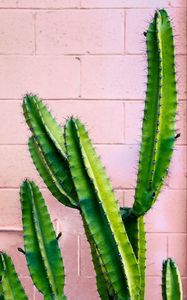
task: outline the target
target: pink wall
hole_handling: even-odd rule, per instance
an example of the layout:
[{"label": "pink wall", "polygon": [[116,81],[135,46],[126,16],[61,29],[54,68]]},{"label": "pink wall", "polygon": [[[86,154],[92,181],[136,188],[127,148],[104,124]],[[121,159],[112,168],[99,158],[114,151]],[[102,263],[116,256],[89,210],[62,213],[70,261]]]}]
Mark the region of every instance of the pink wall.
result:
[{"label": "pink wall", "polygon": [[177,127],[182,134],[177,143],[166,186],[162,192],[156,205],[146,218],[148,252],[146,300],[161,300],[160,280],[162,260],[168,256],[174,258],[178,264],[185,284],[187,276],[186,261],[186,145],[186,91],[185,83],[186,41],[185,37],[186,19],[185,0],[62,0],[0,0],[0,115],[0,208],[1,212],[0,223],[0,247],[12,255],[14,262],[31,299],[42,299],[33,288],[26,269],[24,256],[15,249],[23,244],[19,199],[19,185],[25,177],[33,178],[42,188],[58,231],[63,230],[63,237],[60,242],[65,262],[68,277],[66,290],[70,300],[98,300],[88,246],[84,236],[80,218],[76,212],[62,206],[48,192],[32,164],[26,145],[29,134],[22,116],[21,99],[25,92],[31,91],[40,95],[49,105],[59,121],[63,123],[66,116],[73,114],[80,116],[86,123],[98,150],[102,157],[121,203],[128,205],[132,203],[133,191],[135,184],[142,113],[146,79],[145,44],[142,33],[146,28],[155,8],[164,7],[168,9],[175,27],[179,96],[179,110]]}]

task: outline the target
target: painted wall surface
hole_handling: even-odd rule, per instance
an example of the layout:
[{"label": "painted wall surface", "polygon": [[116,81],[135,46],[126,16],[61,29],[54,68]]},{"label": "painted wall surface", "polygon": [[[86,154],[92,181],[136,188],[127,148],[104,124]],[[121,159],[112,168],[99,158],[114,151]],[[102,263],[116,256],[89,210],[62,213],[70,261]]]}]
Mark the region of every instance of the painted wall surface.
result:
[{"label": "painted wall surface", "polygon": [[34,179],[40,186],[46,199],[57,230],[64,232],[60,243],[65,262],[67,276],[66,289],[69,300],[98,300],[88,244],[85,239],[80,217],[77,212],[62,206],[53,198],[38,175],[32,163],[26,144],[30,134],[23,120],[21,108],[21,99],[24,94],[31,91],[40,95],[50,107],[59,121],[63,123],[66,117],[72,114],[79,116],[87,125],[96,147],[106,166],[120,202],[126,205],[132,205],[137,170],[138,152],[141,133],[141,123],[146,84],[145,38],[143,34],[156,8],[167,8],[174,25],[176,37],[176,58],[178,77],[179,101],[179,112],[177,118],[177,127],[182,136],[178,139],[167,182],[155,206],[146,218],[147,238],[147,276],[146,299],[161,300],[161,270],[162,260],[167,257],[173,257],[178,264],[183,278],[184,286],[187,280],[186,243],[186,149],[187,145],[186,132],[186,16],[185,0],[36,0],[0,0],[0,213],[0,249],[8,252],[12,257],[30,298],[37,300],[43,299],[33,287],[27,271],[24,256],[16,251],[23,244],[19,198],[19,186],[22,180],[27,177]]}]

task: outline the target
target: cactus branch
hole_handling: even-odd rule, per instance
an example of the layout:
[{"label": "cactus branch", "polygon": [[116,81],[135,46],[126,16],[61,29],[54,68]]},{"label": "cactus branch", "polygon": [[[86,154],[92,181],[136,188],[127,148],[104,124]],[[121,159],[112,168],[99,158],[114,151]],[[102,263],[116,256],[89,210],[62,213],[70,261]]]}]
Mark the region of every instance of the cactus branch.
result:
[{"label": "cactus branch", "polygon": [[66,299],[63,293],[64,283],[64,270],[63,263],[53,227],[43,198],[37,186],[33,182],[26,180],[21,187],[21,193],[22,218],[24,233],[24,245],[28,267],[33,281],[40,292],[44,294],[45,297],[53,296],[55,300],[59,300]]},{"label": "cactus branch", "polygon": [[100,296],[101,300],[114,300],[115,298],[115,293],[108,277],[107,272],[105,268],[96,245],[87,225],[83,215],[82,214],[83,223],[85,231],[86,236],[91,248],[92,260],[96,274],[96,277],[97,289]]},{"label": "cactus branch", "polygon": [[46,107],[37,96],[31,95],[25,95],[23,103],[23,110],[26,121],[33,135],[33,136],[29,141],[29,149],[34,163],[41,176],[49,189],[54,196],[61,202],[67,206],[72,207],[77,207],[77,197],[67,161],[66,155],[64,151],[64,142],[63,131],[58,124]]},{"label": "cactus branch", "polygon": [[42,102],[36,95],[29,94],[24,97],[23,104],[23,110],[25,118],[26,121],[29,127],[33,134],[37,136],[42,134],[43,133],[47,134],[58,150],[64,158],[66,157],[65,150],[63,132],[62,128],[61,128],[47,108]]},{"label": "cactus branch", "polygon": [[[95,152],[87,133],[82,123],[78,120],[71,118],[66,122],[65,139],[69,163],[72,174],[80,201],[80,207],[88,226],[91,229],[98,221],[101,225],[101,232],[92,232],[94,238],[96,239],[103,234],[103,237],[106,241],[106,234],[103,230],[101,221],[99,221],[99,217],[97,205],[103,216],[101,220],[105,220],[108,232],[113,238],[113,245],[118,248],[121,266],[123,266],[124,275],[127,279],[127,283],[129,290],[132,299],[138,299],[139,295],[139,288],[140,278],[138,265],[124,227],[117,202],[107,177],[99,159]],[[111,278],[112,282],[116,284],[117,279]],[[105,256],[100,253],[104,263]],[[97,216],[97,221],[90,220]],[[113,251],[109,251],[108,255],[111,255]],[[117,259],[115,262],[115,269],[117,266]],[[109,241],[107,237],[107,245]],[[107,270],[107,264],[105,266]],[[119,278],[119,284],[121,281]],[[102,250],[105,251],[104,247]],[[99,245],[97,245],[99,250]]]},{"label": "cactus branch", "polygon": [[135,201],[133,207],[134,214],[138,216],[147,212],[152,206],[156,200],[165,179],[173,151],[175,136],[175,121],[177,102],[176,82],[175,77],[174,50],[172,28],[167,13],[163,10],[157,11],[153,20],[149,26],[146,36],[147,47],[148,77],[146,98],[142,131],[142,141],[140,151],[139,167],[135,197]]},{"label": "cactus branch", "polygon": [[[60,202],[69,207],[76,208],[78,202],[76,193],[74,188],[74,185],[71,179],[71,176],[69,172],[69,167],[66,168],[65,166],[52,144],[49,143],[48,148],[48,152],[45,154],[35,138],[31,137],[28,144],[29,145],[29,149],[31,156],[36,168],[51,192]],[[44,144],[47,145],[47,143]]]},{"label": "cactus branch", "polygon": [[163,300],[182,300],[183,298],[182,289],[182,285],[180,276],[179,271],[176,264],[175,263],[172,259],[168,259],[163,262],[162,279],[162,296]]},{"label": "cactus branch", "polygon": [[16,272],[12,261],[10,257],[5,253],[1,252],[0,255],[0,275],[1,281],[0,279],[1,293],[1,298],[5,300],[28,300],[28,299]]},{"label": "cactus branch", "polygon": [[120,210],[125,228],[130,242],[132,246],[138,262],[139,266],[141,279],[140,288],[140,296],[139,300],[144,300],[145,288],[145,279],[146,259],[146,237],[144,221],[144,216],[137,217],[133,214],[132,213],[132,209],[128,208],[121,208]]}]

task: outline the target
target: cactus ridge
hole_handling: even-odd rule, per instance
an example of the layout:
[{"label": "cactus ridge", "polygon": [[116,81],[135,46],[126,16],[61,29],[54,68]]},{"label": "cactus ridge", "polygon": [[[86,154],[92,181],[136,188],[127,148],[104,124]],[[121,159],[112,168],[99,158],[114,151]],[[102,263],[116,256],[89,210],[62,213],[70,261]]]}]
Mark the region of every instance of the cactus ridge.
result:
[{"label": "cactus ridge", "polygon": [[[61,151],[55,146],[61,142],[54,142],[54,136],[63,141],[63,130],[59,131],[55,134],[56,133],[48,133],[50,132],[49,128],[55,129],[59,127],[56,122],[47,109],[37,97],[32,95],[28,96],[28,95],[24,97],[23,105],[23,109],[25,118],[28,125],[30,129],[33,134],[34,141],[30,139],[29,148],[30,152],[34,163],[44,181],[53,195],[61,202],[70,207],[77,207],[77,197],[73,182],[71,176],[66,156],[63,151],[59,152]],[[50,122],[50,126],[45,126]],[[58,187],[55,186],[58,181]],[[45,122],[43,121],[42,117],[44,118]],[[47,174],[45,175],[46,170]]]},{"label": "cactus ridge", "polygon": [[130,208],[120,208],[120,210],[125,228],[130,242],[137,259],[140,271],[140,293],[139,300],[144,300],[145,288],[145,279],[146,259],[146,236],[144,222],[144,216],[137,217],[132,213],[132,209]]},{"label": "cactus ridge", "polygon": [[179,271],[176,264],[175,263],[172,259],[168,259],[163,262],[162,277],[162,296],[163,300],[183,300],[182,285],[180,276]]},{"label": "cactus ridge", "polygon": [[20,191],[22,211],[22,220],[24,232],[24,245],[26,258],[29,270],[33,281],[37,288],[46,298],[58,300],[66,299],[63,293],[64,283],[64,269],[59,247],[56,238],[55,232],[43,198],[37,186],[31,181],[26,180],[22,185]]},{"label": "cactus ridge", "polygon": [[28,300],[28,298],[26,295],[21,283],[15,270],[15,268],[11,259],[6,253],[1,252],[0,255],[0,290],[1,296],[0,294],[0,299],[5,300]]},{"label": "cactus ridge", "polygon": [[137,183],[135,195],[135,201],[133,207],[133,212],[138,216],[146,213],[152,206],[156,200],[162,186],[167,173],[173,149],[175,138],[175,119],[177,103],[175,75],[174,52],[172,29],[167,13],[163,10],[159,10],[150,24],[146,35],[147,51],[148,73],[148,77],[144,116],[142,130],[142,141],[140,151],[139,167],[137,179]]}]

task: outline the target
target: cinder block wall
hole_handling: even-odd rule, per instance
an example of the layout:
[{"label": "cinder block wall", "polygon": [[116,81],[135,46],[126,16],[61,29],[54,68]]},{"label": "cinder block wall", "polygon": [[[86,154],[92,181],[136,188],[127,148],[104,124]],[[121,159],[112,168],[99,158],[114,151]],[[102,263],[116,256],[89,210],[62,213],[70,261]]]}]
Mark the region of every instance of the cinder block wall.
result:
[{"label": "cinder block wall", "polygon": [[30,298],[36,300],[43,299],[33,287],[28,275],[24,257],[16,249],[23,244],[19,198],[19,185],[25,177],[33,178],[40,186],[45,196],[57,230],[64,232],[60,242],[65,262],[67,276],[66,289],[69,300],[99,300],[96,290],[94,274],[90,260],[89,248],[85,239],[80,218],[76,211],[63,207],[50,195],[31,162],[26,144],[29,134],[22,116],[21,99],[24,94],[31,91],[40,95],[50,107],[62,124],[67,116],[73,114],[80,117],[87,125],[97,149],[101,156],[111,178],[120,202],[126,205],[132,205],[137,170],[138,152],[141,130],[141,124],[146,77],[145,39],[143,34],[156,8],[165,7],[173,20],[176,37],[176,56],[178,76],[179,108],[177,127],[182,134],[177,143],[167,182],[155,206],[146,218],[148,258],[147,263],[147,277],[146,300],[161,300],[161,265],[164,258],[173,257],[178,264],[183,278],[184,287],[187,279],[186,256],[186,102],[186,16],[185,0],[61,0],[0,0],[0,147],[0,249],[6,250],[12,257]]}]

